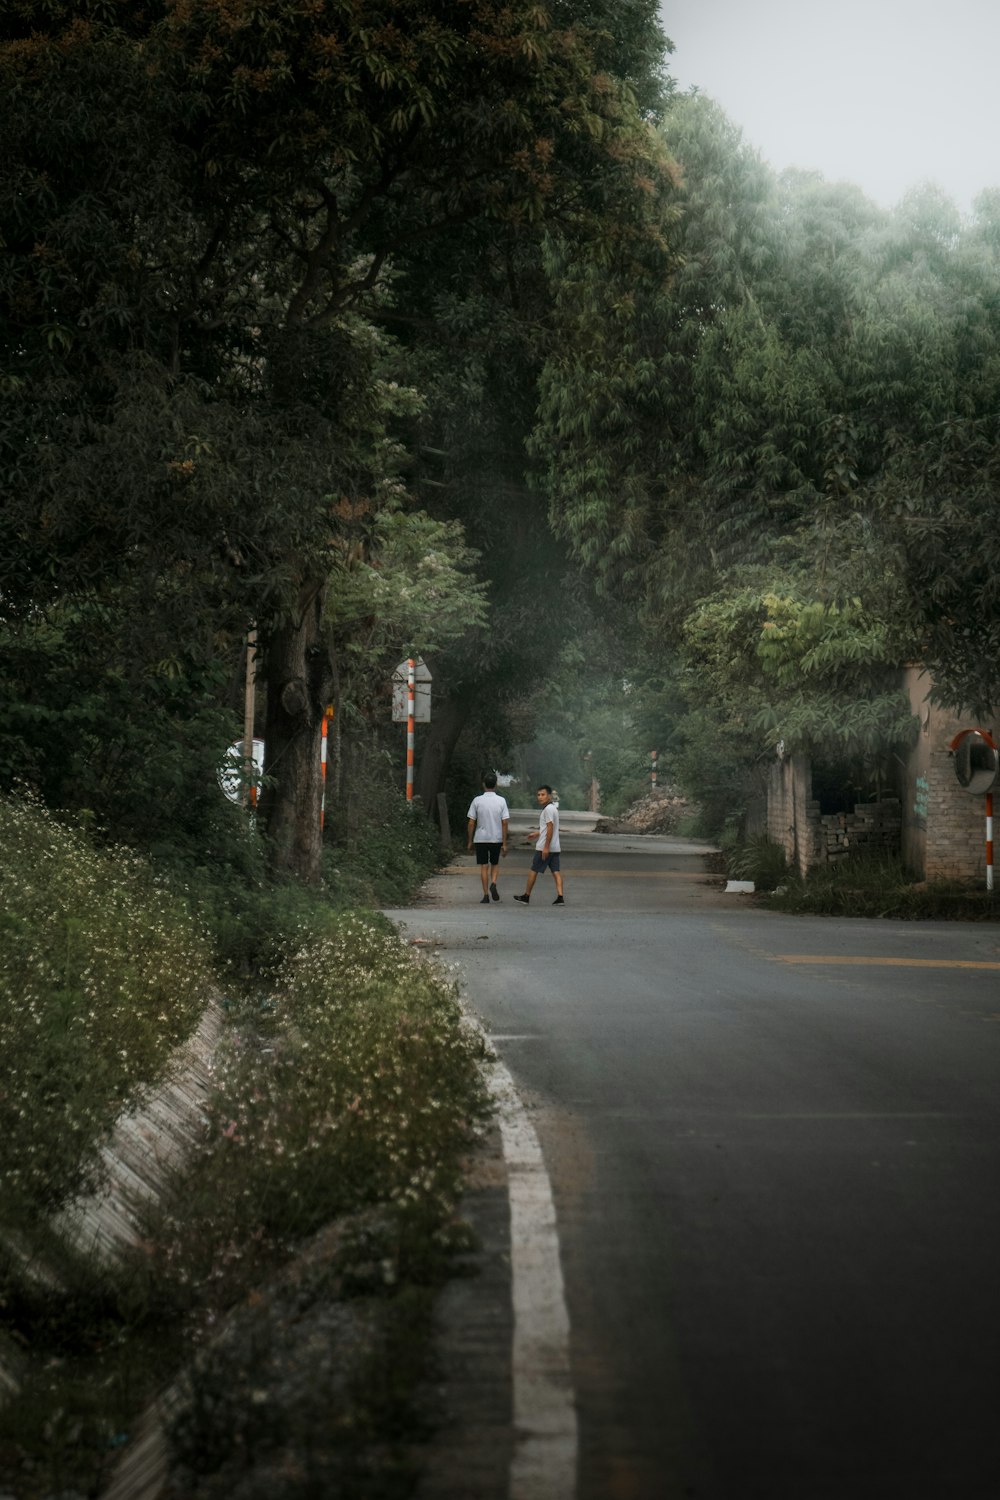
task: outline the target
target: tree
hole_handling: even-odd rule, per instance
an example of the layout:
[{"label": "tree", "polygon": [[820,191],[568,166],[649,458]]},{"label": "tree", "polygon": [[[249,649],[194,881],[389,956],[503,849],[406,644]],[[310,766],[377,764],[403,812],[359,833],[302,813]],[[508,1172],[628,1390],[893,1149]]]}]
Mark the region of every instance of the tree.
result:
[{"label": "tree", "polygon": [[551,539],[538,495],[527,485],[525,440],[532,421],[536,380],[546,341],[547,292],[537,243],[486,224],[406,269],[407,368],[426,399],[410,441],[416,459],[407,481],[432,515],[460,526],[477,553],[479,572],[487,591],[487,610],[482,626],[440,646],[427,658],[435,677],[432,722],[423,733],[416,783],[418,797],[428,811],[435,809],[437,795],[456,782],[476,784],[483,764],[500,764],[512,741],[509,714],[527,682],[546,672],[565,628],[566,564],[563,550]]},{"label": "tree", "polygon": [[544,782],[556,786],[564,806],[587,806],[592,778],[599,784],[600,810],[610,816],[621,811],[641,794],[650,774],[650,750],[660,746],[646,735],[644,721],[652,696],[649,680],[638,681],[632,667],[636,660],[636,633],[627,611],[617,611],[605,601],[587,599],[579,589],[572,615],[574,629],[565,640],[545,679],[528,694],[529,723],[535,731],[529,742],[519,747],[517,763],[530,788]]},{"label": "tree", "polygon": [[6,118],[5,195],[11,226],[4,278],[7,390],[14,402],[0,442],[12,502],[2,525],[16,563],[3,583],[6,599],[28,611],[86,582],[90,570],[183,579],[205,635],[256,620],[267,674],[268,791],[261,805],[277,866],[312,880],[319,869],[319,725],[332,677],[322,620],[340,513],[371,496],[379,477],[373,440],[379,426],[370,317],[388,275],[419,247],[487,219],[508,234],[538,237],[547,224],[601,248],[644,232],[631,209],[663,158],[633,97],[594,63],[608,36],[556,21],[525,0],[442,8],[431,0],[389,0],[373,5],[198,0],[118,9],[22,1],[9,25],[0,63],[13,106]]},{"label": "tree", "polygon": [[[682,176],[665,208],[679,215],[670,235],[677,262],[669,283],[637,304],[609,280],[567,272],[565,306],[575,323],[567,354],[550,361],[536,437],[555,524],[604,590],[633,599],[654,641],[677,641],[689,699],[688,725],[702,749],[715,736],[747,747],[751,762],[775,743],[840,743],[845,754],[887,747],[905,730],[906,708],[894,683],[894,671],[915,649],[885,484],[903,452],[914,456],[962,397],[959,371],[977,321],[951,279],[955,226],[942,203],[917,197],[892,217],[858,192],[802,173],[775,178],[708,99],[674,99],[664,120],[664,135]],[[768,598],[785,601],[789,616],[769,642],[763,634]],[[779,639],[793,665],[771,671]]]},{"label": "tree", "polygon": [[[573,205],[554,211],[531,233],[519,222],[483,220],[468,224],[463,234],[413,248],[380,314],[406,350],[402,377],[422,390],[424,406],[408,437],[413,457],[406,482],[433,515],[459,520],[478,553],[480,571],[489,588],[489,629],[473,631],[433,654],[434,713],[423,740],[417,775],[418,797],[433,810],[438,793],[461,779],[477,781],[482,764],[500,763],[521,731],[525,683],[547,674],[574,617],[566,608],[569,589],[565,551],[549,535],[543,503],[532,484],[526,444],[534,419],[540,369],[562,331],[554,316],[545,248],[554,234],[576,239],[581,258],[615,257],[618,246],[652,230],[645,187],[637,199],[627,188],[629,176],[616,186],[613,176],[604,182],[609,204],[601,237],[581,222]],[[660,72],[664,43],[651,5],[642,0],[623,9],[599,5],[558,7],[555,18],[587,26],[596,65],[626,79],[646,108],[652,108],[666,84]],[[652,163],[661,172],[667,168],[658,149]]]},{"label": "tree", "polygon": [[930,670],[937,700],[986,715],[1000,706],[1000,564],[995,521],[996,498],[1000,475],[1000,429],[996,416],[1000,399],[1000,230],[1000,201],[994,192],[978,199],[972,222],[958,234],[953,215],[933,197],[911,200],[906,209],[926,261],[935,265],[934,306],[943,307],[948,329],[947,399],[942,399],[920,427],[897,433],[874,497],[891,546],[904,609],[909,621],[914,655]]}]

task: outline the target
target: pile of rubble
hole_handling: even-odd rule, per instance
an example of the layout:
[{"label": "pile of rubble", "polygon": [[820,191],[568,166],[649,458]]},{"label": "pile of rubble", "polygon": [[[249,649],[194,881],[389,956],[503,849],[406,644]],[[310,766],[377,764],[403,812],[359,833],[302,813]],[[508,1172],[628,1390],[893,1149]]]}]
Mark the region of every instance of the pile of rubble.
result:
[{"label": "pile of rubble", "polygon": [[599,820],[595,828],[596,832],[611,833],[666,834],[675,833],[683,820],[691,816],[694,810],[693,804],[674,787],[664,786],[651,791],[630,806],[620,818]]}]

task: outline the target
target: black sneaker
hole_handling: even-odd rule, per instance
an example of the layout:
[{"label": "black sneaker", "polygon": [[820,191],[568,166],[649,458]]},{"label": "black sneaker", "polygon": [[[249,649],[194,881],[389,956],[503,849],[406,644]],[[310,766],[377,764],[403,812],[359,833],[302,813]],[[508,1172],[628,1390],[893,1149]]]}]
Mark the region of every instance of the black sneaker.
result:
[{"label": "black sneaker", "polygon": [[553,901],[552,905],[563,905],[565,904],[563,896],[560,895]]},{"label": "black sneaker", "polygon": [[481,900],[480,904],[489,904],[490,899],[488,895],[484,895]]},{"label": "black sneaker", "polygon": [[497,887],[495,882],[490,884],[490,894],[494,902],[498,902],[500,899]]},{"label": "black sneaker", "polygon": [[513,899],[522,904],[528,904],[530,899],[528,895],[524,894],[516,894]]}]

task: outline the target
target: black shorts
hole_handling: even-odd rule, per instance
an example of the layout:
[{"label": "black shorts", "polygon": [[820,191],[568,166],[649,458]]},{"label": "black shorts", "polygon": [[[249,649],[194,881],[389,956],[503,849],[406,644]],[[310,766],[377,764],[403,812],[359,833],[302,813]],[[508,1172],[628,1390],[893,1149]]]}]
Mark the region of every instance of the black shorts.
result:
[{"label": "black shorts", "polygon": [[488,864],[492,866],[499,865],[502,846],[501,842],[489,843],[482,841],[474,844],[477,865],[484,865]]}]

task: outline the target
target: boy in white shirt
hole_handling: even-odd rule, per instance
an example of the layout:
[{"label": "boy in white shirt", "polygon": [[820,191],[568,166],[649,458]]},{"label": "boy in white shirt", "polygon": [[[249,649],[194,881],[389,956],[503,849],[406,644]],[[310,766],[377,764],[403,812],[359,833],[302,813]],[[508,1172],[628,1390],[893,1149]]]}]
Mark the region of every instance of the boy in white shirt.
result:
[{"label": "boy in white shirt", "polygon": [[532,890],[538,875],[546,869],[550,870],[554,878],[557,894],[553,905],[564,905],[563,884],[560,869],[559,815],[552,788],[546,784],[536,790],[536,799],[540,807],[539,830],[531,867],[528,875],[524,894],[514,896],[514,900],[522,904],[528,904]]},{"label": "boy in white shirt", "polygon": [[483,793],[473,799],[468,810],[467,837],[468,851],[475,851],[482,883],[483,894],[481,904],[488,904],[491,898],[497,903],[500,899],[497,887],[500,857],[506,855],[508,834],[509,812],[506,800],[496,793],[497,777],[493,771],[483,776]]}]

